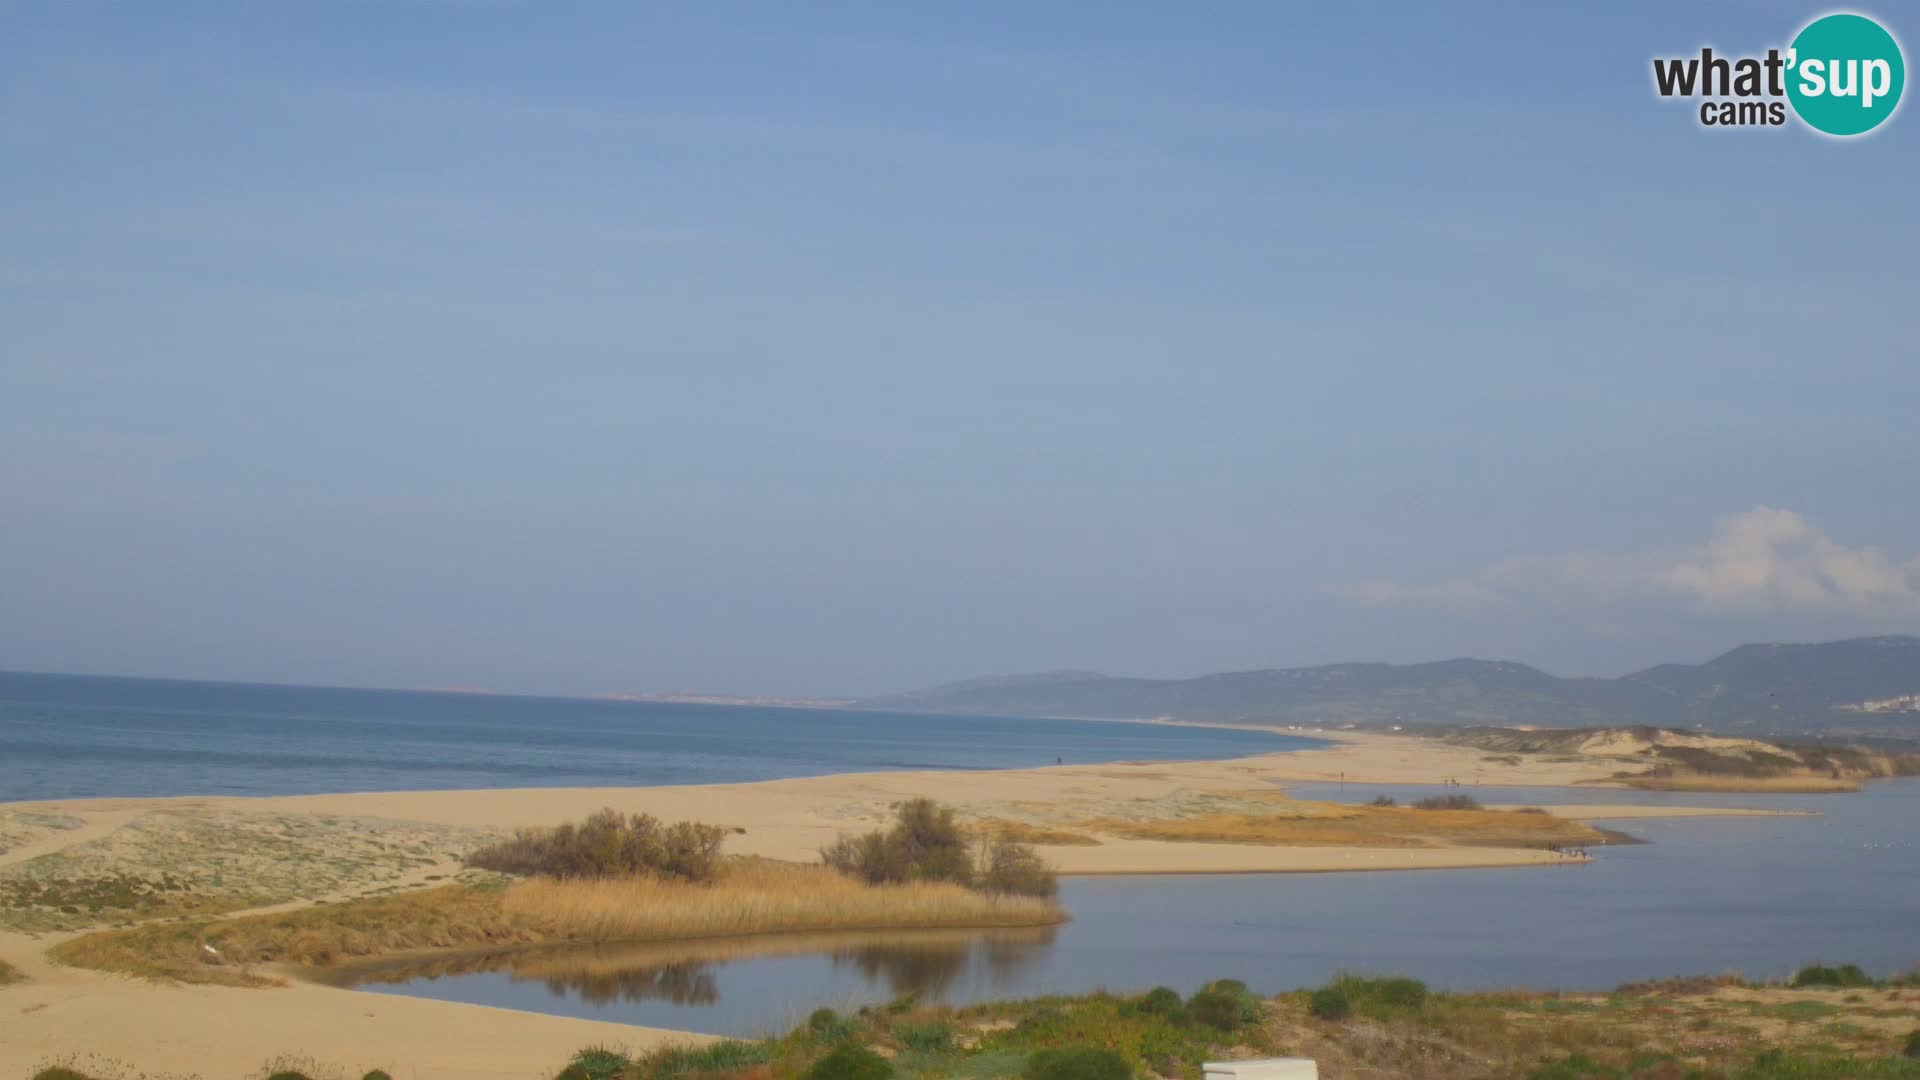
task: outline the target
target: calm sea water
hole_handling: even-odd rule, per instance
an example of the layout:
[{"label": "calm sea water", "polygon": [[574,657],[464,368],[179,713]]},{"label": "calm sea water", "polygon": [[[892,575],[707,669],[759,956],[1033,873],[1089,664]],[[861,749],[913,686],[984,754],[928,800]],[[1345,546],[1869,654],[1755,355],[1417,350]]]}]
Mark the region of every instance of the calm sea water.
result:
[{"label": "calm sea water", "polygon": [[0,802],[93,796],[268,795],[362,791],[722,783],[851,772],[908,769],[988,769],[1066,763],[1227,758],[1318,745],[1314,740],[1247,731],[1085,722],[621,702],[0,673]]},{"label": "calm sea water", "polygon": [[[1855,795],[1764,797],[1537,789],[1472,789],[1484,801],[1523,804],[1580,801],[1742,805],[1819,811],[1821,817],[1640,820],[1614,823],[1651,844],[1597,849],[1593,864],[1526,869],[1228,876],[1069,879],[1061,894],[1074,920],[1048,931],[780,940],[646,952],[605,949],[525,953],[387,970],[362,984],[365,989],[716,1033],[746,1035],[787,1029],[814,1007],[876,1003],[910,992],[954,1002],[1166,984],[1187,993],[1211,978],[1236,977],[1267,992],[1315,985],[1341,970],[1412,974],[1440,987],[1605,989],[1629,981],[1734,970],[1755,977],[1781,977],[1808,962],[1855,962],[1884,975],[1920,962],[1920,780],[1885,782]],[[1361,801],[1386,791],[1405,799],[1460,789],[1347,785],[1295,789],[1303,797]]]}]

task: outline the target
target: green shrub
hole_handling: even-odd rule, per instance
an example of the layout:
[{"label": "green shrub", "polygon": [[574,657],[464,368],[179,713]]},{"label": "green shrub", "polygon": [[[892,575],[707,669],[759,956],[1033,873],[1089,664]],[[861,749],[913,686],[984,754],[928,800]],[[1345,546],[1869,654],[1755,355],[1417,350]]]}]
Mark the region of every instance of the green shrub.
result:
[{"label": "green shrub", "polygon": [[648,814],[625,816],[610,808],[595,812],[579,825],[566,824],[550,829],[521,829],[511,838],[478,848],[466,857],[465,866],[518,875],[581,878],[655,875],[701,882],[712,880],[719,865],[719,853],[726,829],[688,821],[667,826]]},{"label": "green shrub", "polygon": [[294,1070],[282,1070],[267,1074],[266,1080],[311,1080],[305,1073]]},{"label": "green shrub", "polygon": [[1483,806],[1471,796],[1463,794],[1436,796],[1419,799],[1411,804],[1412,808],[1419,810],[1480,810]]},{"label": "green shrub", "polygon": [[1368,805],[1375,807],[1393,807],[1397,806],[1397,801],[1395,797],[1383,794],[1374,798]]},{"label": "green shrub", "polygon": [[1910,1059],[1920,1059],[1920,1030],[1917,1030],[1909,1035],[1904,1047],[1904,1056]]},{"label": "green shrub", "polygon": [[808,1031],[817,1040],[823,1042],[840,1042],[851,1038],[858,1029],[858,1024],[853,1018],[844,1016],[829,1008],[819,1008],[809,1015],[807,1025]]},{"label": "green shrub", "polygon": [[1309,998],[1309,1011],[1313,1016],[1325,1020],[1344,1020],[1352,1014],[1352,1004],[1346,993],[1335,985],[1315,990]]},{"label": "green shrub", "polygon": [[1221,980],[1207,985],[1193,995],[1187,1002],[1187,1010],[1193,1020],[1224,1033],[1232,1033],[1258,1021],[1264,1010],[1261,1000],[1249,992],[1240,980]]},{"label": "green shrub", "polygon": [[892,1075],[892,1068],[884,1058],[866,1047],[850,1045],[842,1045],[817,1061],[805,1073],[807,1080],[888,1080]]},{"label": "green shrub", "polygon": [[584,1068],[576,1064],[567,1064],[556,1076],[556,1080],[592,1080]]},{"label": "green shrub", "polygon": [[1369,1007],[1390,1010],[1418,1009],[1424,1006],[1429,991],[1422,981],[1405,977],[1372,978],[1343,974],[1330,984],[1343,992],[1352,1004],[1364,1010]]},{"label": "green shrub", "polygon": [[1190,1019],[1185,1004],[1177,992],[1167,987],[1156,987],[1140,997],[1124,1003],[1120,1010],[1123,1015],[1142,1015],[1163,1017],[1177,1024],[1183,1024]]},{"label": "green shrub", "polygon": [[1813,965],[1802,968],[1796,974],[1792,982],[1793,987],[1867,987],[1873,985],[1873,980],[1857,965],[1848,964],[1835,967]]},{"label": "green shrub", "polygon": [[894,1035],[904,1049],[923,1053],[944,1053],[953,1047],[953,1031],[947,1024],[938,1022],[903,1026],[895,1030]]},{"label": "green shrub", "polygon": [[42,1068],[34,1074],[32,1080],[91,1080],[91,1078],[69,1067],[61,1065],[55,1065]]},{"label": "green shrub", "polygon": [[1030,1055],[1021,1074],[1024,1080],[1132,1080],[1132,1068],[1126,1059],[1112,1050],[1093,1047],[1072,1047],[1074,1048],[1041,1050]]},{"label": "green shrub", "polygon": [[373,1069],[364,1074],[361,1080],[392,1080],[390,1074],[384,1070],[380,1069]]},{"label": "green shrub", "polygon": [[[568,1070],[578,1070],[576,1076],[583,1075],[589,1080],[614,1080],[634,1063],[628,1055],[620,1051],[602,1046],[594,1046],[579,1050],[569,1064]],[[574,1080],[563,1073],[562,1080]]]}]

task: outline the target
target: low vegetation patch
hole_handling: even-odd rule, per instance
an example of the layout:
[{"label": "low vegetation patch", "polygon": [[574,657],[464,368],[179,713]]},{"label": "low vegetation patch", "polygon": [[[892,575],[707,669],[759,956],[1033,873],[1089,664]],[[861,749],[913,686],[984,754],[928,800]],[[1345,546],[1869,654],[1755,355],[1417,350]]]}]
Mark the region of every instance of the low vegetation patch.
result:
[{"label": "low vegetation patch", "polygon": [[[293,901],[368,895],[416,884],[437,865],[451,868],[459,852],[484,836],[481,832],[446,826],[324,814],[259,813],[191,807],[174,807],[141,813],[108,832],[0,868],[0,929],[37,933],[70,931],[158,918],[201,917]],[[35,828],[29,842],[43,842],[77,830],[80,819],[23,817],[17,813],[0,821],[18,835]]]},{"label": "low vegetation patch", "polygon": [[125,930],[97,932],[63,942],[49,952],[58,962],[161,979],[249,986],[273,985],[282,981],[265,965],[324,967],[413,951],[477,949],[512,945],[677,940],[793,931],[1034,926],[1059,922],[1063,914],[1049,899],[984,894],[961,886],[924,882],[886,886],[867,886],[821,867],[743,859],[726,863],[710,884],[646,877],[575,879],[538,878],[479,886],[455,885],[275,914],[157,923]]},{"label": "low vegetation patch", "polygon": [[4,986],[19,982],[24,981],[24,975],[6,961],[0,959],[0,986]]},{"label": "low vegetation patch", "polygon": [[[1777,1080],[1836,1077],[1920,1077],[1920,1062],[1904,1055],[1919,1003],[1885,989],[1867,989],[1845,1025],[1795,1022],[1784,1028],[1745,1009],[1756,989],[1715,980],[1676,980],[1671,986],[1703,992],[1676,997],[1434,992],[1415,979],[1345,974],[1319,988],[1264,1000],[1233,979],[1210,983],[1186,998],[1166,987],[1127,998],[1101,993],[950,1009],[904,1001],[845,1014],[823,1010],[789,1035],[722,1051],[739,1063],[705,1070],[710,1077],[882,1080],[892,1077],[1048,1080],[1116,1080],[1155,1076],[1198,1080],[1205,1061],[1277,1056],[1314,1057],[1323,1076],[1381,1080],[1480,1080],[1484,1078],[1684,1080]],[[622,1080],[672,1076],[684,1050],[626,1059]],[[1820,993],[1772,987],[1768,1004],[1792,1004],[1795,995]],[[570,1067],[563,1080],[600,1080]]]},{"label": "low vegetation patch", "polygon": [[895,822],[887,829],[841,838],[821,851],[822,862],[836,871],[871,885],[935,882],[963,886],[991,894],[1045,898],[1057,894],[1057,878],[1030,846],[1001,831],[974,844],[952,809],[925,798],[905,801],[895,808]]}]

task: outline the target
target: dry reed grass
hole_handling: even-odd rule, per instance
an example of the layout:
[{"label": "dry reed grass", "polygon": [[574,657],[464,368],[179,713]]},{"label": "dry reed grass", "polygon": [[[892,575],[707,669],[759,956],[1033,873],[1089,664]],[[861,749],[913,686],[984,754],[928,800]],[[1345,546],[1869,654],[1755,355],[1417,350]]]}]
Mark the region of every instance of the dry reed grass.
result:
[{"label": "dry reed grass", "polygon": [[1433,810],[1296,802],[1287,814],[1221,813],[1154,821],[1106,820],[1086,823],[1088,829],[1132,838],[1165,841],[1255,844],[1288,846],[1424,847],[1445,844],[1476,846],[1542,848],[1554,845],[1603,844],[1604,834],[1583,823],[1542,815],[1483,810]]},{"label": "dry reed grass", "polygon": [[1044,899],[988,895],[945,882],[870,886],[821,867],[756,860],[734,864],[714,886],[641,878],[560,882],[535,878],[513,884],[502,897],[502,909],[508,916],[556,928],[578,941],[665,940],[813,930],[1033,926],[1061,921],[1059,905]]},{"label": "dry reed grass", "polygon": [[1098,846],[1101,842],[1098,838],[1079,832],[1013,820],[993,818],[979,821],[970,825],[969,830],[976,835],[989,839],[1005,839],[1024,844],[1060,846]]}]

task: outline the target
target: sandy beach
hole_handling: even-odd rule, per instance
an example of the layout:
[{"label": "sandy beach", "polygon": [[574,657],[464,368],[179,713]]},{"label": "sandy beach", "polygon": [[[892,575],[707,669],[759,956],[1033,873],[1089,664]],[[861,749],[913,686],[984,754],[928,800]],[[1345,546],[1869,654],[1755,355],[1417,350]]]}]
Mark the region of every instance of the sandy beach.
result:
[{"label": "sandy beach", "polygon": [[[956,807],[966,819],[1072,832],[1093,823],[1154,821],[1284,808],[1287,782],[1442,783],[1552,786],[1603,781],[1619,768],[1615,761],[1555,759],[1489,763],[1479,751],[1422,739],[1343,734],[1327,748],[1227,761],[1057,767],[993,772],[897,772],[688,787],[404,792],[262,798],[103,799],[0,805],[5,830],[0,875],[26,867],[118,874],[130,868],[187,875],[214,858],[227,878],[253,882],[256,912],[371,895],[443,881],[457,871],[459,850],[508,828],[570,821],[605,806],[727,826],[727,852],[806,862],[838,835],[880,825],[892,804],[922,794]],[[26,977],[0,991],[7,1038],[0,1042],[0,1074],[13,1075],[83,1052],[125,1062],[143,1072],[238,1076],[279,1055],[307,1056],[339,1068],[386,1067],[397,1076],[528,1077],[548,1074],[575,1049],[597,1041],[640,1047],[699,1036],[343,990],[306,983],[271,990],[165,986],[47,963],[44,950],[83,926],[58,924],[12,925],[0,937],[0,956]],[[1366,846],[1170,842],[1105,835],[1037,847],[1062,874],[1325,872],[1563,865],[1574,857],[1538,849],[1458,845]],[[1549,807],[1550,814],[1575,820],[1756,812],[1621,806]]]}]

